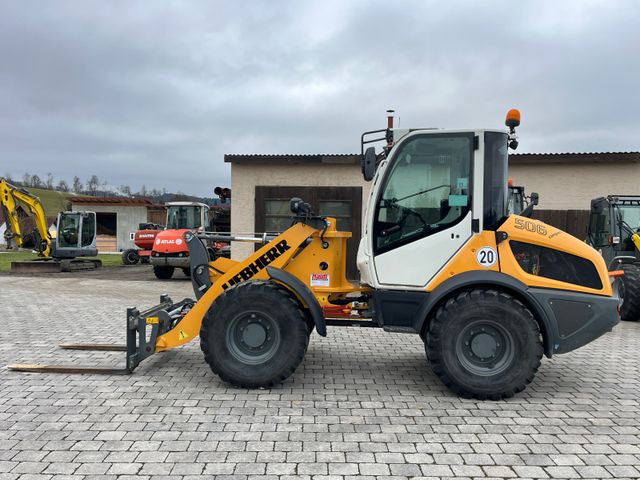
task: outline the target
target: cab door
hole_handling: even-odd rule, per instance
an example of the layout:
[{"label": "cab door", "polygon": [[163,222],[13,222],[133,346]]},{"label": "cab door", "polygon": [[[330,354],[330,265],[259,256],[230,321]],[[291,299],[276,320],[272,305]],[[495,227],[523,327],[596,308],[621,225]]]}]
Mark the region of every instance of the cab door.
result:
[{"label": "cab door", "polygon": [[393,151],[377,196],[371,234],[374,269],[379,287],[422,289],[466,242],[472,235],[472,211],[474,134],[470,132],[458,133],[417,133],[405,138]]}]

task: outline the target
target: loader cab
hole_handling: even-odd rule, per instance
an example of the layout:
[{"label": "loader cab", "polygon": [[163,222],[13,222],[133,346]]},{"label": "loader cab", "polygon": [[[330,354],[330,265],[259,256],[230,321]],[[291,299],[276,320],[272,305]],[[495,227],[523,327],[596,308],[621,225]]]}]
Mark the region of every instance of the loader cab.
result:
[{"label": "loader cab", "polygon": [[[443,266],[443,260],[450,258],[476,233],[486,230],[494,230],[508,217],[507,168],[509,135],[505,131],[484,130],[476,131],[404,130],[401,136],[394,132],[394,143],[383,160],[378,164],[371,191],[365,231],[359,252],[358,262],[363,281],[377,288],[423,290]],[[495,259],[496,251],[487,255]]]},{"label": "loader cab", "polygon": [[640,196],[610,196],[596,198],[591,201],[589,221],[587,228],[587,240],[590,245],[599,250],[608,265],[615,257],[639,257],[640,255],[631,239],[632,234],[637,232],[640,228]]},{"label": "loader cab", "polygon": [[96,233],[97,225],[95,212],[62,212],[58,214],[55,245],[52,256],[58,258],[73,258],[81,256],[93,256],[97,255],[96,241]]},{"label": "loader cab", "polygon": [[166,228],[176,230],[185,229],[205,231],[209,226],[209,206],[203,203],[189,202],[170,202],[165,204],[167,208],[167,213]]}]

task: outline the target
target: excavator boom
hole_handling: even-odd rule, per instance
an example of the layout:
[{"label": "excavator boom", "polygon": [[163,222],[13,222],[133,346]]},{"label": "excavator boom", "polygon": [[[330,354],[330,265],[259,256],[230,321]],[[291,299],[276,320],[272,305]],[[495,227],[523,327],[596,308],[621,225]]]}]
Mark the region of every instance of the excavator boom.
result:
[{"label": "excavator boom", "polygon": [[39,234],[40,240],[35,247],[40,257],[49,257],[51,254],[51,236],[47,228],[46,217],[42,204],[39,198],[22,188],[16,187],[7,182],[4,178],[0,178],[0,202],[7,224],[7,229],[5,233],[5,238],[9,247],[13,243],[18,248],[23,245],[23,234],[20,227],[17,209],[18,205],[22,204],[27,207],[34,218],[37,230]]}]

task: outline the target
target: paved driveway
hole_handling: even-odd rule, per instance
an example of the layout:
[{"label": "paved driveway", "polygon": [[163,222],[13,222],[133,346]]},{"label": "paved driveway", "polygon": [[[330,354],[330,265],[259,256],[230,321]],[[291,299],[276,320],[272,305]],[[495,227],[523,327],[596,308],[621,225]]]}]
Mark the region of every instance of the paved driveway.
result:
[{"label": "paved driveway", "polygon": [[[185,478],[203,475],[234,478],[347,478],[483,477],[575,478],[640,477],[640,323],[622,323],[613,333],[576,352],[544,361],[534,383],[524,392],[507,401],[481,402],[457,398],[447,391],[427,367],[423,347],[418,337],[372,330],[330,328],[327,339],[313,334],[305,362],[283,386],[269,390],[246,391],[225,386],[205,365],[197,342],[150,358],[132,376],[25,374],[0,369],[0,479],[77,478]],[[191,294],[189,282],[115,281],[79,277],[0,277],[0,364],[38,362],[123,365],[122,353],[65,352],[55,349],[58,342],[123,342],[124,316],[126,306],[150,307],[164,291],[176,300]]]}]

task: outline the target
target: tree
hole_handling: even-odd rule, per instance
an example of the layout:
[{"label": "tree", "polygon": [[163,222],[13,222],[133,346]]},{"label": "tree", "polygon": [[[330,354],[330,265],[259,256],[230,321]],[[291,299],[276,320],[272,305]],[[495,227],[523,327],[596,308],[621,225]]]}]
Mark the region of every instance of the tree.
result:
[{"label": "tree", "polygon": [[62,179],[62,180],[59,181],[56,189],[59,191],[63,192],[67,192],[69,191],[69,187],[66,181]]},{"label": "tree", "polygon": [[31,177],[31,179],[30,186],[34,188],[40,188],[43,186],[42,181],[38,175],[37,174],[33,174]]},{"label": "tree", "polygon": [[92,175],[88,181],[87,182],[87,188],[91,194],[95,194],[97,192],[98,186],[101,184],[97,175]]},{"label": "tree", "polygon": [[119,189],[122,194],[124,195],[131,196],[131,189],[129,185],[121,185]]},{"label": "tree", "polygon": [[139,193],[141,197],[146,197],[148,193],[145,185],[143,184]]},{"label": "tree", "polygon": [[83,189],[83,184],[78,176],[74,176],[73,178],[72,189],[74,193],[81,193]]},{"label": "tree", "polygon": [[48,172],[47,175],[46,183],[46,187],[49,189],[53,189],[54,179],[53,174],[50,172]]},{"label": "tree", "polygon": [[23,176],[23,180],[22,184],[27,187],[31,185],[31,176],[29,173],[25,173]]}]

